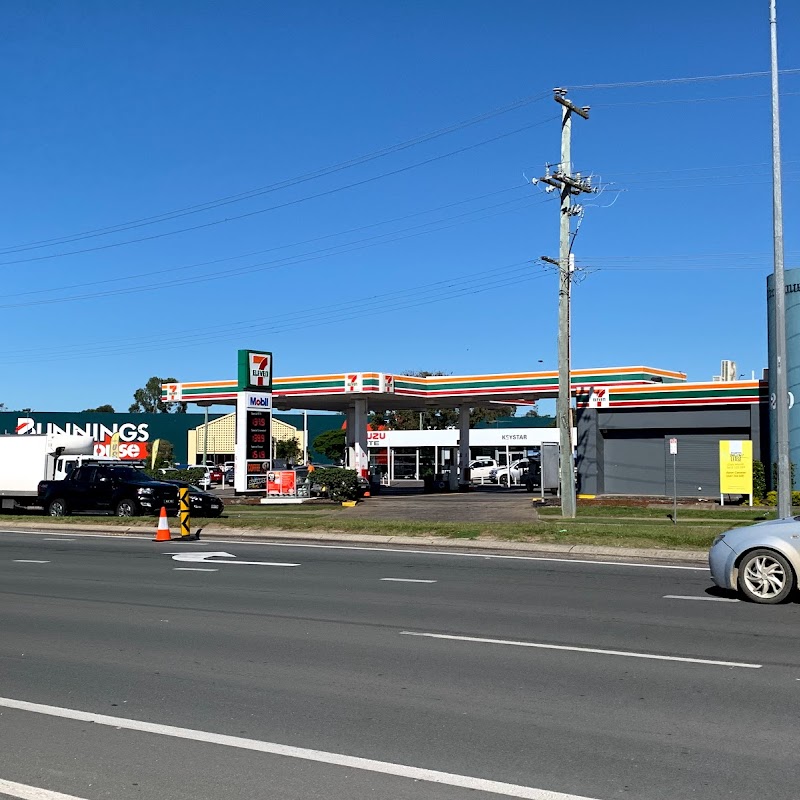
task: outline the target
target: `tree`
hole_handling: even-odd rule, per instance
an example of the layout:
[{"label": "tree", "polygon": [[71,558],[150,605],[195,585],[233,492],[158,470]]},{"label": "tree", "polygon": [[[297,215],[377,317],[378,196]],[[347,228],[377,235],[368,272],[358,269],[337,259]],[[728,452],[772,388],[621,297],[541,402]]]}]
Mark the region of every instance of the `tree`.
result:
[{"label": "tree", "polygon": [[300,446],[295,438],[277,440],[275,446],[275,457],[292,463],[296,462],[301,454]]},{"label": "tree", "polygon": [[339,428],[326,431],[320,434],[313,440],[312,447],[331,461],[338,462],[343,459],[346,442],[346,434],[343,429]]},{"label": "tree", "polygon": [[97,408],[89,408],[85,409],[80,413],[115,413],[115,410],[113,406],[109,404],[99,405]]},{"label": "tree", "polygon": [[534,405],[531,409],[526,412],[525,417],[539,417],[538,407]]},{"label": "tree", "polygon": [[174,459],[174,445],[169,440],[163,439],[158,439],[159,444],[154,467],[156,469],[173,464]]},{"label": "tree", "polygon": [[174,378],[164,378],[153,376],[147,382],[145,386],[134,391],[134,402],[129,408],[130,413],[186,413],[186,402],[164,402],[161,398],[161,383],[174,383],[178,381]]}]

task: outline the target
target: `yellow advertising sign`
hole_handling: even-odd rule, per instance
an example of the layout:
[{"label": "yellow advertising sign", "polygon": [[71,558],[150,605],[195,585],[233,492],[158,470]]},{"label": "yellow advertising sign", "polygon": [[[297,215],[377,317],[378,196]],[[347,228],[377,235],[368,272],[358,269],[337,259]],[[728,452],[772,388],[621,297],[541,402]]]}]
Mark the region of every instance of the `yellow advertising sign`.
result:
[{"label": "yellow advertising sign", "polygon": [[117,431],[111,436],[109,452],[110,457],[116,459],[120,459],[120,433]]},{"label": "yellow advertising sign", "polygon": [[720,462],[720,494],[729,494],[751,495],[753,491],[753,470],[752,441],[748,440],[741,441],[721,440],[719,444]]}]

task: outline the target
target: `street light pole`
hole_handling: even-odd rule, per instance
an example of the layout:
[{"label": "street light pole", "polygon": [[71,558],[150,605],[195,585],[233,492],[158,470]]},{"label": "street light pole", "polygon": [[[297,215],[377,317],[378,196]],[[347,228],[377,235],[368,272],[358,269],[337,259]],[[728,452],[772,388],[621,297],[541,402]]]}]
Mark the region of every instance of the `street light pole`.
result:
[{"label": "street light pole", "polygon": [[770,0],[771,68],[773,182],[774,294],[774,319],[776,364],[775,389],[775,419],[776,425],[778,518],[787,518],[791,516],[791,475],[789,450],[787,353],[786,334],[784,258],[779,103],[776,0]]}]

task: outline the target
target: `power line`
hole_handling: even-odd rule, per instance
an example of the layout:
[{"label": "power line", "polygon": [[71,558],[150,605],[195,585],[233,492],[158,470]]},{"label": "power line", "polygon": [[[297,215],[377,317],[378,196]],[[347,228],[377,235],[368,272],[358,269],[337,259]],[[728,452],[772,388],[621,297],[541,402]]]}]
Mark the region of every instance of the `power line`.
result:
[{"label": "power line", "polygon": [[249,199],[352,168],[458,131],[536,102],[549,96],[549,91],[520,99],[501,107],[466,120],[337,164],[281,181],[235,194],[151,216],[55,238],[41,240],[0,248],[0,254],[7,254],[77,241],[166,221]]},{"label": "power line", "polygon": [[[404,298],[399,297],[376,304],[371,297],[350,301],[349,305],[357,306],[350,309],[339,308],[331,309],[330,302],[321,307],[316,319],[307,320],[312,308],[305,314],[302,321],[297,320],[297,314],[285,315],[294,318],[281,325],[275,325],[274,317],[262,324],[250,325],[243,329],[240,323],[233,326],[229,334],[214,333],[214,341],[239,340],[245,330],[249,333],[266,331],[275,336],[321,326],[340,323],[377,315],[384,317],[388,313],[442,302],[469,295],[475,295],[510,286],[516,286],[522,281],[539,279],[547,276],[542,273],[530,273],[530,262],[516,262],[521,266],[516,270],[509,264],[492,270],[495,276],[487,280],[486,270],[467,280],[460,275],[412,290],[413,294],[423,294],[422,300],[412,296]],[[104,344],[88,348],[84,345],[74,345],[64,351],[53,350],[50,356],[62,360],[73,358],[97,357],[105,355],[117,355],[152,350],[153,343],[138,339],[129,347]],[[159,350],[176,349],[197,346],[197,329],[186,332],[185,337],[171,336],[168,341],[162,337],[157,340]],[[1,360],[3,364],[26,363],[30,358],[21,356],[26,352],[15,349],[13,358]],[[431,293],[431,288],[447,284],[452,288]]]},{"label": "power line", "polygon": [[159,239],[183,233],[207,228],[237,220],[248,218],[272,211],[297,205],[311,200],[329,196],[345,190],[358,187],[457,155],[543,125],[558,117],[551,117],[493,137],[400,168],[334,188],[235,216],[152,235],[94,247],[27,258],[0,262],[0,266],[34,262],[115,248],[130,244]]},{"label": "power line", "polygon": [[[734,73],[700,76],[693,76],[635,81],[578,85],[573,85],[566,88],[580,90],[592,90],[626,88],[635,88],[649,86],[677,84],[687,84],[705,82],[770,77],[771,73],[767,71],[754,71],[750,72]],[[781,75],[789,75],[800,74],[800,68],[779,70]]]},{"label": "power line", "polygon": [[[94,287],[104,284],[109,284],[195,269],[206,266],[214,266],[219,264],[310,244],[399,222],[419,216],[433,213],[513,191],[520,191],[528,188],[526,184],[497,190],[450,203],[385,220],[277,246],[174,267],[162,267],[158,269],[78,283],[35,289],[4,295],[4,299],[45,294],[86,287]],[[474,209],[471,213],[477,213],[486,209]]]},{"label": "power line", "polygon": [[[601,108],[625,106],[659,105],[666,104],[719,102],[766,98],[771,96],[767,93],[759,94],[719,97],[683,98],[656,100],[631,101],[604,103],[594,103],[592,108]],[[800,92],[781,92],[781,97],[793,96],[800,95]]]},{"label": "power line", "polygon": [[3,309],[59,304],[94,299],[120,296],[152,291],[161,291],[187,285],[195,285],[206,282],[229,279],[233,277],[300,265],[332,256],[337,256],[366,249],[378,245],[390,243],[425,234],[438,232],[466,222],[473,222],[548,202],[550,198],[540,199],[522,198],[486,207],[493,210],[516,202],[519,206],[470,219],[464,219],[485,209],[473,210],[445,220],[448,224],[414,233],[418,228],[438,225],[438,222],[430,222],[408,228],[310,252],[262,262],[203,275],[165,281],[139,286],[110,289],[78,295],[57,297],[16,303],[0,304]]}]

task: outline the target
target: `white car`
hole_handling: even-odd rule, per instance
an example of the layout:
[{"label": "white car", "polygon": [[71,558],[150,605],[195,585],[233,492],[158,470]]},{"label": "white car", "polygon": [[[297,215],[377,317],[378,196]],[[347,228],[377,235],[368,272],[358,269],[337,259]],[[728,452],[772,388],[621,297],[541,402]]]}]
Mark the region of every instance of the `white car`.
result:
[{"label": "white car", "polygon": [[509,473],[510,471],[511,484],[520,484],[524,475],[528,471],[529,465],[529,459],[526,458],[512,461],[510,465],[498,468],[494,472],[494,479],[501,485],[508,485],[509,481]]},{"label": "white car", "polygon": [[488,458],[477,458],[469,463],[470,475],[471,481],[478,483],[494,482],[492,473],[497,469],[498,465],[495,459]]}]

